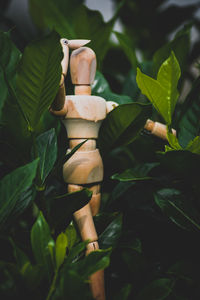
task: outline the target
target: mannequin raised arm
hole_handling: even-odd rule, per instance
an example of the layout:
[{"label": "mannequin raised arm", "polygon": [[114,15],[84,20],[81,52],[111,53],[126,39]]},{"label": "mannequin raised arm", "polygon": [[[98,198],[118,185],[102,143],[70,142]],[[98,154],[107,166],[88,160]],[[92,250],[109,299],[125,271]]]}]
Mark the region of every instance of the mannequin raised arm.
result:
[{"label": "mannequin raised arm", "polygon": [[69,49],[73,49],[71,50],[77,49],[85,45],[91,41],[89,40],[69,40],[64,38],[60,40],[60,41],[63,51],[63,58],[61,62],[62,70],[61,78],[58,92],[51,106],[50,111],[53,114],[59,116],[65,116],[67,111],[67,107],[65,105],[65,97],[66,93],[65,84],[65,80],[67,73],[68,69],[69,57]]}]

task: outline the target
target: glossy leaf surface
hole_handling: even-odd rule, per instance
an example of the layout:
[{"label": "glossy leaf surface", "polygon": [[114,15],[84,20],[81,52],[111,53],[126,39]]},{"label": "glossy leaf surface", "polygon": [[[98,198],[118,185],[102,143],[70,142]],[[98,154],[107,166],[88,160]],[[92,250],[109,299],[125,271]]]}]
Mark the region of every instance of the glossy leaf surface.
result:
[{"label": "glossy leaf surface", "polygon": [[52,249],[54,252],[55,243],[51,236],[50,229],[41,211],[38,217],[31,230],[31,243],[34,256],[37,263],[38,264],[42,267],[48,280],[49,280],[50,282],[53,271]]},{"label": "glossy leaf surface", "polygon": [[100,149],[104,153],[114,147],[120,146],[131,143],[138,135],[143,128],[150,113],[150,106],[142,104],[136,103],[127,104],[121,105],[117,107],[108,114],[106,119],[102,123],[99,134],[99,140],[98,138]]},{"label": "glossy leaf surface", "polygon": [[63,55],[60,43],[60,38],[58,34],[53,32],[43,39],[32,43],[26,47],[21,60],[17,78],[17,93],[18,101],[25,116],[27,121],[29,130],[34,131],[42,115],[48,108],[55,98],[59,85],[61,74],[61,60]]},{"label": "glossy leaf surface", "polygon": [[23,191],[24,193],[27,189],[27,188],[31,186],[36,175],[36,172],[38,164],[38,159],[34,161],[13,171],[13,172],[5,176],[0,182],[0,192],[1,196],[0,201],[0,224],[2,225],[4,224],[11,213],[15,213],[12,210],[17,209],[17,205],[18,201],[22,202],[21,201],[20,197],[23,197]]},{"label": "glossy leaf surface", "polygon": [[10,34],[6,32],[0,32],[0,80],[1,84],[0,97],[0,117],[1,115],[1,111],[3,107],[5,101],[14,85],[14,83],[16,72],[16,68],[20,59],[21,54],[20,52],[12,42],[10,38]]},{"label": "glossy leaf surface", "polygon": [[120,213],[107,227],[101,234],[99,237],[99,239],[100,247],[104,249],[111,247],[115,247],[116,246],[121,234],[122,226],[122,216]]},{"label": "glossy leaf surface", "polygon": [[147,97],[152,103],[156,109],[161,115],[167,124],[171,124],[172,120],[172,117],[175,107],[179,94],[177,88],[178,81],[180,77],[180,68],[177,59],[172,51],[170,57],[164,61],[159,70],[157,76],[157,80],[154,79],[144,74],[138,68],[137,74],[137,78],[136,76],[137,83],[143,94],[147,96]]},{"label": "glossy leaf surface", "polygon": [[110,178],[125,182],[130,181],[144,180],[148,180],[152,178],[153,177],[147,176],[150,171],[155,167],[159,165],[158,163],[147,163],[145,164],[138,165],[134,168],[125,170],[123,173],[119,174],[115,174]]},{"label": "glossy leaf surface", "polygon": [[40,158],[39,165],[39,171],[40,175],[41,185],[43,185],[46,178],[49,174],[53,167],[57,157],[57,139],[54,127],[48,131],[42,134],[36,138],[36,143],[35,148],[36,146],[36,151],[35,155],[39,157]]},{"label": "glossy leaf surface", "polygon": [[86,189],[83,189],[83,190],[76,192],[63,195],[50,200],[49,215],[50,220],[53,225],[61,230],[65,229],[67,225],[71,222],[72,216],[75,211],[81,208],[86,205],[89,201],[93,193]]},{"label": "glossy leaf surface", "polygon": [[163,189],[158,191],[155,195],[155,201],[156,203],[167,216],[175,223],[182,228],[190,230],[195,228],[199,230],[200,230],[200,226],[197,222],[198,218],[199,217],[197,212],[195,212],[195,209],[183,195],[178,191],[174,189]]},{"label": "glossy leaf surface", "polygon": [[[59,33],[61,37],[69,39],[73,39],[82,38],[91,40],[90,46],[95,52],[97,54],[98,62],[102,61],[109,46],[109,39],[115,20],[114,16],[108,23],[104,22],[102,16],[99,11],[90,10],[84,5],[77,0],[71,1],[63,1],[59,0],[56,2],[52,0],[38,1],[40,0],[31,0],[30,3],[31,14],[35,23],[44,30],[46,26],[51,29],[55,29]],[[40,17],[38,17],[38,10],[40,13]]]}]

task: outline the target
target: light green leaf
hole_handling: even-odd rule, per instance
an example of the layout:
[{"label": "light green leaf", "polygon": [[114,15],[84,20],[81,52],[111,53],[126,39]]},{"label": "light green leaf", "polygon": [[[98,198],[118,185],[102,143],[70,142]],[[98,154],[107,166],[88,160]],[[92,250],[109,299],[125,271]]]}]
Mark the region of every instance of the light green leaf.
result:
[{"label": "light green leaf", "polygon": [[48,131],[42,134],[36,138],[36,153],[34,154],[40,158],[39,165],[39,169],[40,175],[41,185],[43,185],[45,180],[49,174],[53,167],[57,157],[57,140],[55,131],[54,127]]},{"label": "light green leaf", "polygon": [[183,150],[183,149],[180,145],[178,140],[176,136],[167,130],[167,138],[169,143],[171,147],[171,148],[168,149],[177,150]]},{"label": "light green leaf", "polygon": [[77,239],[77,233],[75,228],[73,224],[73,222],[71,222],[68,226],[65,232],[65,234],[67,237],[68,243],[68,247],[69,251],[71,250],[75,243]]},{"label": "light green leaf", "polygon": [[200,138],[198,135],[197,137],[193,139],[193,140],[189,142],[185,150],[187,150],[191,152],[196,154],[200,154]]},{"label": "light green leaf", "polygon": [[5,176],[0,182],[0,196],[1,194],[0,203],[0,226],[4,225],[4,224],[9,216],[14,213],[14,208],[15,208],[18,201],[21,201],[20,198],[22,195],[27,189],[27,188],[31,186],[36,175],[36,172],[38,164],[38,159],[37,159],[32,162],[15,170],[11,173]]},{"label": "light green leaf", "polygon": [[68,245],[68,240],[66,234],[62,233],[60,233],[57,238],[56,241],[55,250],[56,264],[56,268],[59,269],[62,264],[63,264],[66,253],[66,249]]},{"label": "light green leaf", "polygon": [[51,277],[53,273],[54,267],[54,262],[52,259],[52,248],[54,252],[55,245],[54,244],[54,240],[52,239],[49,226],[44,217],[42,213],[41,211],[38,217],[31,230],[31,243],[34,256],[37,263],[38,264],[42,267],[45,273],[45,277],[49,280],[49,283],[51,281]]},{"label": "light green leaf", "polygon": [[167,135],[167,136],[170,146],[172,147],[165,146],[165,152],[169,151],[178,150],[184,150],[189,151],[195,154],[200,154],[200,137],[198,136],[191,140],[185,148],[182,148],[176,136],[175,136],[171,133],[168,130]]},{"label": "light green leaf", "polygon": [[143,94],[147,96],[147,97],[152,103],[156,109],[161,115],[164,119],[167,124],[171,124],[172,120],[172,117],[175,107],[179,94],[177,88],[178,81],[180,77],[181,72],[180,71],[180,67],[176,58],[172,50],[170,57],[165,61],[164,61],[159,70],[157,76],[157,80],[154,79],[144,74],[138,69],[137,72],[137,78],[136,76],[137,83]]},{"label": "light green leaf", "polygon": [[19,104],[25,116],[28,123],[28,127],[30,131],[34,131],[42,115],[48,108],[55,98],[59,85],[61,74],[61,60],[63,55],[60,43],[60,38],[58,34],[53,32],[43,39],[32,43],[25,48],[20,65],[17,78],[17,95]]},{"label": "light green leaf", "polygon": [[105,153],[112,148],[117,147],[131,143],[137,137],[139,133],[143,128],[150,113],[151,109],[149,105],[142,104],[138,103],[131,103],[129,104],[124,104],[117,107],[108,114],[106,119],[103,122],[100,129],[98,143],[99,141],[99,146],[102,152]]}]

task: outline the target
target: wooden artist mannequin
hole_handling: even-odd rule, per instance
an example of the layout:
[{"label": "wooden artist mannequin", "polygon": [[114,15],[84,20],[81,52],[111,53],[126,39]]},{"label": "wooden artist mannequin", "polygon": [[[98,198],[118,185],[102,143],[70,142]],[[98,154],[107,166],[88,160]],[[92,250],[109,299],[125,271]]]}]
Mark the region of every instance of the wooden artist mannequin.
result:
[{"label": "wooden artist mannequin", "polygon": [[[73,192],[78,191],[86,187],[93,192],[90,202],[85,206],[73,214],[76,221],[83,241],[89,240],[86,253],[87,255],[92,251],[99,249],[98,238],[94,224],[93,217],[99,212],[101,195],[100,190],[100,184],[103,179],[103,163],[99,151],[96,147],[96,141],[98,137],[98,133],[102,122],[110,111],[119,104],[111,101],[106,101],[101,97],[91,95],[91,85],[94,81],[96,70],[96,56],[93,50],[84,46],[90,41],[86,40],[72,40],[62,39],[61,42],[63,49],[64,56],[61,63],[62,67],[62,73],[59,90],[50,110],[55,116],[60,116],[67,131],[69,142],[69,151],[86,139],[87,140],[72,156],[63,166],[63,174],[64,180],[68,185],[68,192]],[[105,300],[104,279],[103,269],[92,275],[90,279],[90,284],[93,298],[99,300]],[[69,48],[73,50],[70,59],[70,69],[72,82],[75,86],[74,95],[66,95],[64,81],[68,70],[69,52]],[[144,127],[162,138],[166,138],[166,128],[161,127],[161,134],[157,126],[155,131],[155,123],[149,119]]]},{"label": "wooden artist mannequin", "polygon": [[[101,123],[106,117],[107,113],[115,107],[115,103],[111,102],[107,102],[101,97],[91,95],[91,85],[94,81],[96,70],[96,56],[93,50],[87,47],[82,47],[90,41],[84,40],[70,40],[62,39],[61,42],[63,49],[64,57],[62,61],[62,74],[60,83],[60,87],[55,100],[50,110],[53,114],[61,117],[63,123],[66,128],[69,141],[69,151],[82,142],[82,141],[87,140],[63,166],[63,174],[64,180],[68,185],[68,192],[73,192],[78,191],[86,187],[93,192],[90,202],[85,206],[73,214],[76,221],[83,241],[89,240],[87,248],[86,254],[99,249],[98,238],[92,217],[97,214],[99,210],[101,197],[100,188],[100,184],[103,179],[103,163],[99,151],[96,147],[96,141]],[[94,299],[105,300],[104,279],[104,272],[101,270],[91,276],[90,281],[91,290]],[[69,52],[69,48],[74,49],[70,57],[70,69],[72,82],[75,86],[75,95],[69,95],[65,96],[65,90],[64,81],[68,68]]]}]

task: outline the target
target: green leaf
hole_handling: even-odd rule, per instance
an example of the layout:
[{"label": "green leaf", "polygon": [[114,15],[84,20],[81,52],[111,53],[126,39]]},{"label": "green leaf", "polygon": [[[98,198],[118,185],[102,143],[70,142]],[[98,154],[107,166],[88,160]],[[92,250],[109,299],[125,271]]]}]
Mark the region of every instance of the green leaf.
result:
[{"label": "green leaf", "polygon": [[194,82],[190,91],[184,100],[184,102],[181,106],[180,109],[181,109],[179,117],[177,118],[178,136],[180,143],[183,147],[186,147],[190,140],[194,139],[199,133],[200,127],[200,77],[198,77]]},{"label": "green leaf", "polygon": [[139,133],[143,128],[150,113],[150,107],[151,106],[137,103],[132,103],[130,104],[124,104],[117,107],[108,114],[106,119],[103,122],[100,128],[99,136],[98,143],[99,141],[99,146],[102,152],[105,153],[112,148],[117,147],[128,144],[135,140]]},{"label": "green leaf", "polygon": [[66,230],[65,229],[65,234],[67,237],[68,242],[68,246],[67,246],[69,250],[70,251],[74,245],[77,239],[77,233],[75,228],[73,224],[73,222],[71,222],[68,226]]},{"label": "green leaf", "polygon": [[186,148],[186,150],[187,150],[195,154],[200,154],[200,137],[198,136],[191,141],[189,143]]},{"label": "green leaf", "polygon": [[124,34],[119,32],[114,32],[122,48],[131,64],[133,69],[135,69],[139,64],[136,55],[135,50],[135,46],[132,39],[126,34],[128,33]]},{"label": "green leaf", "polygon": [[161,278],[152,282],[142,290],[136,298],[136,300],[163,300],[167,298],[172,292],[173,291],[174,281],[171,279],[165,278]]},{"label": "green leaf", "polygon": [[70,223],[72,218],[73,213],[87,204],[91,198],[92,194],[92,192],[86,189],[83,189],[83,190],[71,193],[68,193],[61,196],[57,196],[56,198],[52,199],[48,199],[49,205],[49,218],[53,225],[56,229],[62,230],[67,227],[65,226]]},{"label": "green leaf", "polygon": [[32,162],[15,170],[11,173],[5,176],[0,182],[0,192],[1,196],[0,201],[0,226],[4,225],[10,215],[14,213],[14,211],[13,211],[16,207],[19,201],[21,202],[20,198],[27,189],[27,188],[31,186],[36,175],[36,172],[38,164],[38,159],[37,159]]},{"label": "green leaf", "polygon": [[109,257],[111,253],[111,249],[107,249],[105,250],[101,250],[93,251],[83,259],[78,261],[76,264],[72,265],[73,268],[82,278],[87,279],[88,279],[88,277],[94,273],[99,270],[104,269],[109,266],[110,261]]},{"label": "green leaf", "polygon": [[43,185],[45,180],[49,174],[53,167],[57,157],[57,140],[55,131],[54,127],[48,131],[42,134],[36,138],[36,146],[35,144],[36,150],[36,156],[40,158],[39,164],[40,184]]},{"label": "green leaf", "polygon": [[175,151],[170,151],[165,153],[160,156],[160,159],[161,165],[166,171],[171,173],[171,175],[185,180],[193,181],[197,182],[197,178],[196,174],[198,174],[200,166],[200,156],[191,152],[183,150],[177,150]]},{"label": "green leaf", "polygon": [[199,230],[200,230],[200,226],[197,222],[196,220],[198,220],[199,216],[195,209],[189,201],[189,199],[185,199],[184,195],[181,194],[180,191],[173,189],[163,189],[158,191],[157,191],[155,195],[155,201],[156,203],[161,209],[175,224],[184,229],[190,230],[195,228]]},{"label": "green leaf", "polygon": [[[91,41],[90,47],[94,50],[97,56],[98,63],[101,62],[106,53],[106,52],[109,47],[109,40],[115,20],[116,20],[117,14],[108,22],[104,22],[102,16],[100,12],[88,9],[87,7],[76,0],[72,1],[67,1],[57,0],[59,1],[47,0],[42,1],[36,0],[30,0],[30,8],[31,14],[35,23],[40,26],[45,26],[51,29],[55,29],[61,36],[70,39],[75,39],[79,38],[90,39]],[[38,11],[40,12],[40,16],[38,18]]]},{"label": "green leaf", "polygon": [[0,32],[0,46],[1,44],[0,51],[0,80],[1,84],[0,97],[0,118],[1,116],[1,111],[4,105],[4,103],[10,92],[11,88],[13,88],[15,84],[15,80],[16,70],[21,54],[20,52],[15,46],[12,42],[10,38],[10,34],[6,32]]},{"label": "green leaf", "polygon": [[170,55],[171,51],[174,51],[176,57],[180,65],[180,67],[182,71],[182,73],[184,73],[187,63],[187,58],[190,48],[190,36],[191,24],[187,24],[179,31],[178,31],[173,40],[169,42],[162,47],[156,51],[153,57],[153,68],[156,75],[158,71],[160,66]]},{"label": "green leaf", "polygon": [[69,254],[66,259],[64,264],[64,268],[68,269],[71,264],[72,264],[74,260],[75,261],[78,256],[79,255],[85,250],[86,246],[88,243],[88,241],[83,242],[79,243],[76,246],[72,247],[72,248]]},{"label": "green leaf", "polygon": [[179,94],[177,88],[178,81],[180,77],[180,68],[177,60],[172,50],[170,57],[164,61],[159,70],[157,76],[157,80],[154,79],[144,74],[137,68],[137,78],[136,76],[137,83],[143,94],[147,96],[147,97],[152,103],[156,109],[161,115],[167,124],[171,124],[172,120],[172,117],[175,107]]},{"label": "green leaf", "polygon": [[180,144],[179,145],[179,141],[176,136],[169,132],[167,132],[167,136],[169,143],[171,147],[165,146],[165,151],[180,150],[184,150],[189,151],[195,154],[200,154],[200,137],[198,136],[191,140],[185,148],[182,148]]},{"label": "green leaf", "polygon": [[92,94],[95,95],[99,96],[103,98],[107,101],[113,101],[119,104],[131,103],[134,101],[128,96],[124,95],[120,95],[112,92],[107,81],[103,75],[103,74],[98,71],[97,70],[94,82],[92,86]]},{"label": "green leaf", "polygon": [[120,213],[107,227],[101,234],[99,237],[99,241],[100,247],[104,249],[107,248],[112,247],[116,247],[118,241],[120,237],[122,228],[122,216]]},{"label": "green leaf", "polygon": [[55,249],[56,265],[57,269],[59,269],[62,264],[63,264],[66,253],[66,249],[68,245],[68,240],[66,234],[62,233],[60,233],[57,238],[56,240]]},{"label": "green leaf", "polygon": [[48,108],[55,98],[59,85],[61,73],[61,60],[63,55],[60,43],[60,38],[58,34],[53,32],[43,39],[32,43],[27,46],[24,51],[18,72],[17,81],[17,93],[18,101],[28,123],[28,127],[31,132],[35,130],[42,115]]},{"label": "green leaf", "polygon": [[117,174],[112,175],[111,179],[117,179],[117,180],[125,182],[129,181],[148,180],[153,178],[149,176],[147,176],[150,171],[155,167],[159,165],[159,163],[144,163],[142,164],[138,164],[136,167],[129,169],[126,170],[120,174],[117,173]]},{"label": "green leaf", "polygon": [[53,239],[52,239],[49,226],[44,217],[41,211],[31,230],[31,243],[34,256],[37,263],[38,264],[42,267],[45,273],[45,277],[46,277],[50,283],[54,268],[54,262],[52,259],[52,248],[54,252],[55,244]]},{"label": "green leaf", "polygon": [[114,299],[115,300],[127,300],[129,296],[132,289],[132,285],[128,283],[119,291]]},{"label": "green leaf", "polygon": [[169,143],[171,147],[170,149],[167,145],[166,150],[166,152],[170,150],[183,150],[183,148],[181,147],[177,138],[175,135],[168,131],[167,132],[167,138]]},{"label": "green leaf", "polygon": [[56,292],[53,296],[52,300],[65,300],[67,294],[67,298],[70,299],[79,300],[81,294],[81,299],[84,300],[91,300],[93,299],[90,291],[88,285],[88,283],[83,280],[76,271],[69,269],[63,269],[60,278],[60,280],[57,287]]}]

